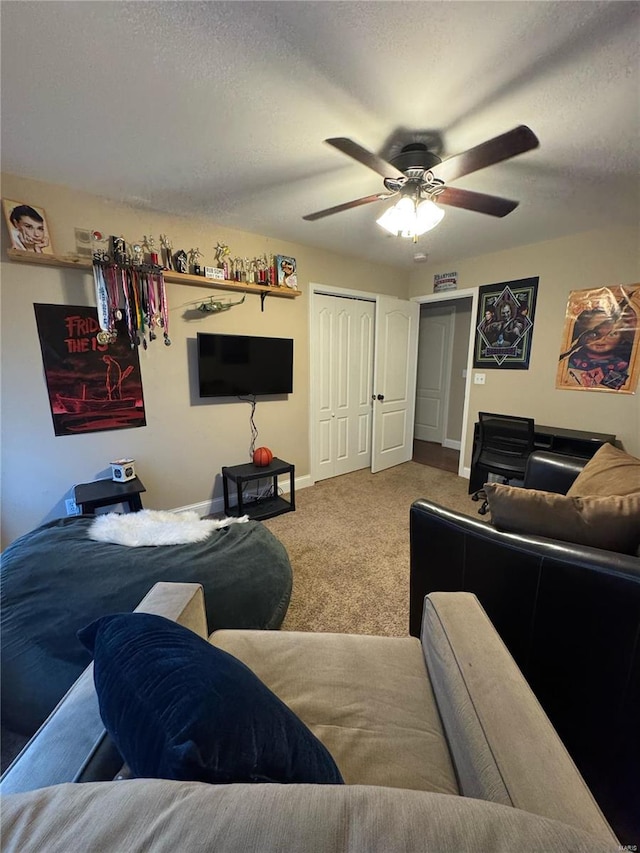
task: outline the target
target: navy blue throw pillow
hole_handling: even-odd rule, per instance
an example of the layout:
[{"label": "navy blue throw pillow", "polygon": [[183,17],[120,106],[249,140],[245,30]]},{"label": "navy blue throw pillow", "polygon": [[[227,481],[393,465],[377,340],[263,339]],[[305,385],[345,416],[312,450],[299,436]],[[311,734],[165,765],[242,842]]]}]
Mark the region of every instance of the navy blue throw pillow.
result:
[{"label": "navy blue throw pillow", "polygon": [[94,656],[94,677],[103,723],[135,776],[216,783],[246,782],[315,783],[344,783],[331,754],[306,726],[247,666],[227,652],[215,647],[191,631],[164,617],[139,612],[102,617],[77,633],[80,640]]}]

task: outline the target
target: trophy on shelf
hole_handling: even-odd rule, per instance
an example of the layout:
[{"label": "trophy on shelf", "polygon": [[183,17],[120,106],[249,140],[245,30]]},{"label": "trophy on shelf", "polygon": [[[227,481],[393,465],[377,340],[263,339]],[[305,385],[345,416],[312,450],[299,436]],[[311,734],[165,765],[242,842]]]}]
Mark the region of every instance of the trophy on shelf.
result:
[{"label": "trophy on shelf", "polygon": [[187,273],[187,253],[181,249],[176,252],[173,257],[174,267],[175,271],[182,273]]},{"label": "trophy on shelf", "polygon": [[230,279],[230,274],[229,263],[227,259],[230,253],[230,250],[228,245],[218,242],[215,248],[215,253],[216,263],[219,268],[223,269],[225,279]]},{"label": "trophy on shelf", "polygon": [[112,235],[109,238],[109,244],[110,246],[109,253],[113,262],[122,266],[127,263],[126,243],[123,237]]},{"label": "trophy on shelf", "polygon": [[242,259],[238,257],[235,257],[232,262],[232,269],[233,281],[239,282],[243,281],[244,274],[243,263]]},{"label": "trophy on shelf", "polygon": [[149,236],[143,235],[142,245],[143,251],[147,254],[149,263],[155,266],[159,266],[160,265],[158,253],[153,236]]},{"label": "trophy on shelf", "polygon": [[168,270],[173,270],[173,257],[172,253],[173,247],[170,240],[166,234],[160,234],[160,239],[162,259],[164,267]]},{"label": "trophy on shelf", "polygon": [[141,266],[144,261],[144,252],[143,243],[136,242],[131,245],[132,253],[132,263],[136,266]]},{"label": "trophy on shelf", "polygon": [[268,261],[266,255],[264,255],[256,259],[256,269],[257,283],[261,285],[268,285]]},{"label": "trophy on shelf", "polygon": [[202,274],[201,266],[199,260],[201,258],[205,256],[200,252],[199,248],[193,248],[189,250],[188,257],[188,261],[189,271],[194,275],[198,276]]}]

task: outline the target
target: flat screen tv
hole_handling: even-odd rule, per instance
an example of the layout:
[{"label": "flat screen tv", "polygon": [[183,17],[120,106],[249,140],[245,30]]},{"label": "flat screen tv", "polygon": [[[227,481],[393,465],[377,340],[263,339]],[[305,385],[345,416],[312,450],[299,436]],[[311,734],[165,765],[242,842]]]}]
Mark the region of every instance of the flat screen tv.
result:
[{"label": "flat screen tv", "polygon": [[206,333],[198,333],[197,338],[199,392],[201,397],[210,397],[287,394],[293,391],[293,339]]}]

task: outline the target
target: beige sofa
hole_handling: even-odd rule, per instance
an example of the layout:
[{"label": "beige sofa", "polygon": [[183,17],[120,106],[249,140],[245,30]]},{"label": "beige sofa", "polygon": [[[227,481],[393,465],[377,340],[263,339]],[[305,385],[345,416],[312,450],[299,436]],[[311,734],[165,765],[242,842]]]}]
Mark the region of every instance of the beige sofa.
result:
[{"label": "beige sofa", "polygon": [[[1,779],[3,853],[80,850],[123,851],[130,853],[167,850],[266,851],[421,851],[582,851],[619,849],[616,839],[564,747],[474,595],[467,593],[433,593],[426,599],[421,639],[285,632],[226,630],[214,632],[209,641],[241,659],[302,719],[333,754],[347,785],[207,784],[145,779],[120,779],[112,771],[115,751],[101,725],[90,666]],[[194,584],[157,584],[137,609],[168,616],[206,637],[207,630],[202,589]]]}]

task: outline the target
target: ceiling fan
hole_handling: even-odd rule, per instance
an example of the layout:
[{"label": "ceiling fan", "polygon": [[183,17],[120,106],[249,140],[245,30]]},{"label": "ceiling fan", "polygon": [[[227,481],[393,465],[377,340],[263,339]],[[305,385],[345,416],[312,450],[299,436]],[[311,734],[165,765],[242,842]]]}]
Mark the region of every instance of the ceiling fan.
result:
[{"label": "ceiling fan", "polygon": [[342,137],[327,139],[326,142],[374,171],[383,177],[386,191],[327,208],[304,216],[304,220],[313,221],[347,210],[374,202],[389,199],[399,194],[399,202],[385,212],[377,222],[392,233],[414,238],[438,224],[444,213],[435,202],[503,218],[518,206],[518,202],[491,195],[450,187],[445,183],[538,147],[540,141],[527,126],[521,125],[513,129],[463,152],[443,160],[422,142],[414,142],[404,146],[399,153],[388,162],[349,139]]}]

